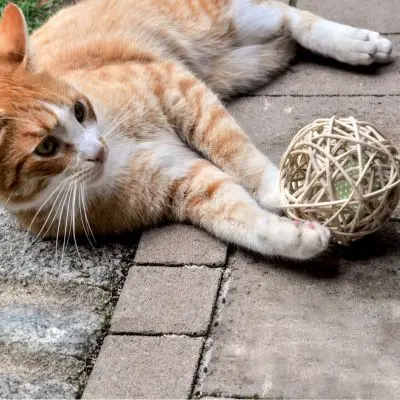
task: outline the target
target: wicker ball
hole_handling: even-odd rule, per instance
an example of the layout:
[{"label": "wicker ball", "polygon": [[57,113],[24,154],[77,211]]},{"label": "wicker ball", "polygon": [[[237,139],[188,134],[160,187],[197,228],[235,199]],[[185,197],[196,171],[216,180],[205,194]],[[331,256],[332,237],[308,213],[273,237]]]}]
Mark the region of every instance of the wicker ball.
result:
[{"label": "wicker ball", "polygon": [[318,221],[331,229],[333,240],[341,244],[347,244],[377,230],[390,218],[400,199],[400,159],[398,151],[369,123],[357,120],[353,117],[341,118],[333,117],[329,119],[319,119],[303,128],[295,135],[281,161],[280,186],[283,206],[286,210],[288,216],[295,219]]}]

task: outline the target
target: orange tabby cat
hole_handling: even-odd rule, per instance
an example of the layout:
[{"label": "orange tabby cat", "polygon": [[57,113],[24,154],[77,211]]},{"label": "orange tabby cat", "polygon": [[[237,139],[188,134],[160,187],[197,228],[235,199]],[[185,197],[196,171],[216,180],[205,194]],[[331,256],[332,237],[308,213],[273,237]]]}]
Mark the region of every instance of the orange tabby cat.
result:
[{"label": "orange tabby cat", "polygon": [[285,67],[294,54],[294,41],[312,50],[350,64],[367,64],[390,61],[391,43],[377,33],[338,24],[275,1],[250,0],[87,0],[61,11],[29,38],[23,14],[16,5],[10,4],[4,9],[0,30],[0,197],[8,209],[31,230],[41,236],[61,236],[117,233],[155,224],[164,220],[189,221],[223,239],[265,254],[307,259],[323,251],[329,243],[329,230],[317,224],[294,222],[278,215],[279,204],[278,171],[265,155],[256,148],[219,101],[217,95],[225,97],[256,88]]}]

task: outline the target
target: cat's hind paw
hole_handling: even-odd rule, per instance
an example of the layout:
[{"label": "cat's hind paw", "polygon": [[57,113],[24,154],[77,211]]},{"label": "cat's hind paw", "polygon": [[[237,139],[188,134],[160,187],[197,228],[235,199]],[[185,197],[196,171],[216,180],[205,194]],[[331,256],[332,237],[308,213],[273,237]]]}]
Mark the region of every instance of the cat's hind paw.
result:
[{"label": "cat's hind paw", "polygon": [[392,42],[388,39],[382,36],[377,32],[364,29],[360,29],[330,21],[323,20],[318,22],[313,33],[314,39],[322,45],[319,50],[323,53],[340,61],[353,65],[370,65],[374,63],[386,64],[392,62]]},{"label": "cat's hind paw", "polygon": [[389,39],[382,37],[379,33],[363,29],[350,28],[351,36],[348,40],[348,49],[350,59],[353,59],[358,64],[363,65],[368,65],[374,63],[386,64],[392,61],[392,43]]}]

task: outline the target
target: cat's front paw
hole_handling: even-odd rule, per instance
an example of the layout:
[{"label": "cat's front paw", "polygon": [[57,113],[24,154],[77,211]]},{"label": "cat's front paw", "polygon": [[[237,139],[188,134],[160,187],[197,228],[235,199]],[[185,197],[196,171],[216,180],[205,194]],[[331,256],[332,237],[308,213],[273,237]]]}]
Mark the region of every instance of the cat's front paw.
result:
[{"label": "cat's front paw", "polygon": [[271,248],[267,250],[272,254],[300,260],[304,260],[313,258],[326,250],[329,244],[330,236],[330,231],[325,227],[315,222],[294,221],[283,217],[276,217],[276,220],[270,222],[269,231],[266,246]]}]

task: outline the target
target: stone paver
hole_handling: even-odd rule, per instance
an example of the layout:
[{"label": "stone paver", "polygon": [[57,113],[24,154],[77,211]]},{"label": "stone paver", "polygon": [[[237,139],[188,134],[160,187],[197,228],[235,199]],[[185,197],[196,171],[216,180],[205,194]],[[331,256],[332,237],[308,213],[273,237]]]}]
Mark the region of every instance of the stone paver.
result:
[{"label": "stone paver", "polygon": [[212,336],[213,346],[207,374],[202,387],[203,395],[218,396],[281,398],[288,399],[331,398],[359,398],[394,399],[400,397],[400,379],[399,375],[400,343],[397,336],[400,323],[400,269],[399,260],[400,223],[391,222],[384,230],[345,252],[336,251],[332,254],[313,263],[293,265],[270,262],[239,252],[231,259],[229,264],[232,270],[226,302],[219,325]]},{"label": "stone paver", "polygon": [[85,352],[96,344],[97,336],[105,322],[104,317],[96,309],[101,304],[107,304],[110,300],[110,293],[98,288],[83,287],[79,285],[31,284],[24,286],[10,282],[0,286],[0,343],[4,345],[17,345],[26,346],[33,353],[43,352],[69,356],[81,357]]},{"label": "stone paver", "polygon": [[[258,92],[262,94],[275,95],[339,95],[400,95],[400,70],[398,66],[400,61],[400,54],[398,51],[394,58],[394,62],[386,66],[374,66],[366,68],[356,68],[339,64],[330,60],[314,56],[309,53],[302,54],[294,63],[285,74],[272,82]],[[400,35],[389,35],[395,49],[400,50]]]},{"label": "stone paver", "polygon": [[211,265],[219,266],[224,264],[226,257],[227,245],[211,236],[206,232],[189,225],[178,224],[174,224],[144,232],[135,257],[135,262],[139,264],[158,264],[162,265],[169,264],[176,264],[180,265],[184,264]]},{"label": "stone paver", "polygon": [[111,332],[133,332],[145,334],[158,333],[166,333],[205,334],[209,324],[221,275],[220,270],[215,268],[200,267],[184,267],[180,268],[162,267],[147,267],[132,267],[125,282],[124,287],[117,304],[111,323]]},{"label": "stone paver", "polygon": [[75,284],[35,283],[28,281],[23,282],[0,282],[0,398],[73,398],[77,396],[81,385],[85,379],[85,363],[84,358],[91,354],[97,346],[97,341],[106,323],[109,312],[110,293],[102,289]]},{"label": "stone paver", "polygon": [[33,398],[42,399],[46,398],[53,399],[60,398],[64,399],[69,398],[76,398],[78,394],[78,387],[85,382],[85,364],[84,360],[69,356],[63,356],[59,354],[43,351],[39,353],[30,351],[29,346],[17,344],[0,344],[1,363],[0,364],[0,398]]},{"label": "stone paver", "polygon": [[332,1],[310,0],[297,0],[297,7],[311,11],[329,19],[339,22],[352,25],[357,27],[370,29],[385,33],[400,33],[400,19],[396,17],[398,16],[398,0],[386,0],[379,2],[372,0],[340,0]]},{"label": "stone paver", "polygon": [[158,398],[187,398],[190,393],[203,341],[201,338],[175,337],[170,336],[156,337],[108,336],[104,343],[95,366],[83,395],[83,399],[97,399],[102,398],[107,399]]}]

